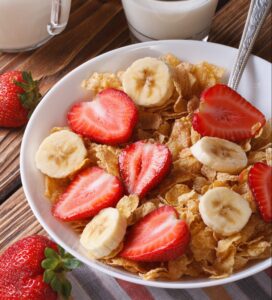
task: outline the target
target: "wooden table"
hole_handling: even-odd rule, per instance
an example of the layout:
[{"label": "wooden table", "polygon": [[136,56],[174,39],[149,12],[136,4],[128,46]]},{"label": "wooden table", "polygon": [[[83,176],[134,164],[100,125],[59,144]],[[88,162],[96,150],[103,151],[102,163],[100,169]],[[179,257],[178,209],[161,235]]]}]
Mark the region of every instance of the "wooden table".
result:
[{"label": "wooden table", "polygon": [[[41,79],[41,93],[45,94],[60,78],[82,63],[104,52],[130,44],[129,32],[120,1],[116,0],[73,0],[70,18],[67,28],[61,35],[57,36],[40,48],[30,52],[14,54],[0,53],[0,73],[13,69],[30,70],[36,79]],[[9,129],[0,129],[0,203],[2,203],[0,207],[0,253],[13,242],[27,235],[38,233],[45,233],[28,206],[21,184],[19,166],[20,145],[24,129],[13,130]],[[246,16],[249,2],[248,0],[232,0],[218,11],[214,19],[209,40],[214,42],[236,47],[238,46]],[[272,16],[271,11],[256,42],[253,53],[271,62],[271,53],[272,39],[271,24]]]}]

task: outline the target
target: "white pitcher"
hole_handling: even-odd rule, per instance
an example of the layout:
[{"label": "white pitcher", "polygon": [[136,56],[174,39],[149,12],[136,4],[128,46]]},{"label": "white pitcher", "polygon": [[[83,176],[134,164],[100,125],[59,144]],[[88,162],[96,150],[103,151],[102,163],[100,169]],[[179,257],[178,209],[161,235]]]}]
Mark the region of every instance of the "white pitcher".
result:
[{"label": "white pitcher", "polygon": [[0,0],[0,51],[7,52],[11,52],[24,51],[34,49],[40,46],[50,39],[53,36],[62,32],[65,28],[67,24],[70,12],[71,0]]}]

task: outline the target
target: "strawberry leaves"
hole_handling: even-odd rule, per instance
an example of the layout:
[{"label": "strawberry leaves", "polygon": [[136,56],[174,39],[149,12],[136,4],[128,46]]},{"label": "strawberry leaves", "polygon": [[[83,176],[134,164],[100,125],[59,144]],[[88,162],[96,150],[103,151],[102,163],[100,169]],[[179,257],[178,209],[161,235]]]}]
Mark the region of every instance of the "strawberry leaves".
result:
[{"label": "strawberry leaves", "polygon": [[22,74],[23,81],[20,81],[14,80],[14,84],[22,88],[24,92],[19,94],[18,95],[18,96],[23,107],[29,111],[29,113],[28,117],[31,117],[30,116],[40,100],[42,96],[39,92],[39,81],[35,80],[34,81],[30,72],[23,71]]},{"label": "strawberry leaves", "polygon": [[46,258],[42,261],[41,265],[45,270],[43,276],[43,281],[50,285],[53,290],[55,291],[65,299],[68,299],[71,293],[72,286],[70,282],[66,279],[65,274],[77,268],[81,265],[81,262],[74,258],[71,254],[66,252],[63,248],[58,245],[58,252],[51,248],[45,247],[44,254]]}]

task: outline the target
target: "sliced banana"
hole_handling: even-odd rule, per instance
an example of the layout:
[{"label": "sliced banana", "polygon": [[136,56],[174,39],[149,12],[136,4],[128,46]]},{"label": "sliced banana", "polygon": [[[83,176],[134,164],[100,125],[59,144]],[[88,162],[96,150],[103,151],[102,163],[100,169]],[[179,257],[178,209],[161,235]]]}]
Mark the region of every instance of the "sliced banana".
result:
[{"label": "sliced banana", "polygon": [[61,130],[51,134],[42,141],[36,154],[35,158],[35,162],[38,169],[43,173],[50,177],[57,178],[64,178],[78,169],[82,164],[84,160],[87,155],[87,151],[83,142],[82,138],[76,134],[68,130]]},{"label": "sliced banana", "polygon": [[170,98],[173,93],[174,87],[171,72],[169,68],[166,63],[158,59],[150,57],[146,57],[141,59],[136,60],[124,73],[122,77],[122,84],[125,92],[133,99],[135,103],[141,106],[151,107],[154,106],[161,106]]},{"label": "sliced banana", "polygon": [[225,236],[228,236],[235,233],[240,231],[247,223],[250,217],[252,212],[248,202],[242,196],[235,192],[225,187],[217,187],[206,192],[200,199],[199,210],[202,218],[205,224],[216,232]]},{"label": "sliced banana", "polygon": [[101,258],[109,255],[112,251],[116,249],[123,239],[125,235],[126,231],[127,223],[126,218],[117,210],[119,209],[109,207],[102,210],[91,220],[85,228],[80,238],[80,242],[84,248],[88,250],[93,257],[97,258]]},{"label": "sliced banana", "polygon": [[246,167],[247,163],[247,158],[246,154],[240,146],[232,142],[222,139],[214,137],[203,137],[196,143],[191,147],[191,151],[194,157],[203,164],[217,171],[222,172],[234,174]]}]

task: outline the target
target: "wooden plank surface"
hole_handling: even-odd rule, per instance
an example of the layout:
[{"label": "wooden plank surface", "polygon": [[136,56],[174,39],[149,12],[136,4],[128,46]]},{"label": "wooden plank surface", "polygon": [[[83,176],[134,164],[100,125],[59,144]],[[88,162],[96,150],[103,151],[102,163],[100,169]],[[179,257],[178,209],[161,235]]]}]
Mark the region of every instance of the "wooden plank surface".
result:
[{"label": "wooden plank surface", "polygon": [[36,219],[29,207],[22,188],[20,188],[1,205],[0,214],[0,254],[11,244],[25,236],[33,234],[42,234],[46,235],[45,231],[44,231],[39,223]]},{"label": "wooden plank surface", "polygon": [[[238,48],[249,7],[250,1],[240,0],[235,1],[230,1],[225,5],[223,9],[219,11],[214,19],[211,30],[210,35],[209,41],[226,45]],[[257,39],[254,46],[252,53],[261,57],[271,62],[272,60],[272,51],[271,53],[272,45],[272,12],[271,9],[261,29]]]},{"label": "wooden plank surface", "polygon": [[[16,54],[0,53],[0,73],[13,69],[26,69],[32,71],[36,79],[41,79],[41,91],[43,95],[62,77],[80,64],[101,53],[129,44],[129,33],[123,11],[119,0],[73,0],[70,18],[66,30],[60,35],[55,37],[39,49],[28,52]],[[36,220],[27,204],[21,185],[19,170],[19,160],[20,146],[23,133],[23,129],[14,130],[0,129],[0,203],[5,201],[0,207],[0,252],[14,241],[28,234],[42,232],[42,228]],[[210,41],[236,47],[238,46],[247,12],[249,1],[245,0],[231,0],[226,6],[217,13],[214,19],[209,39]],[[272,43],[271,24],[272,16],[271,11],[257,40],[253,53],[271,61],[271,49]]]}]

